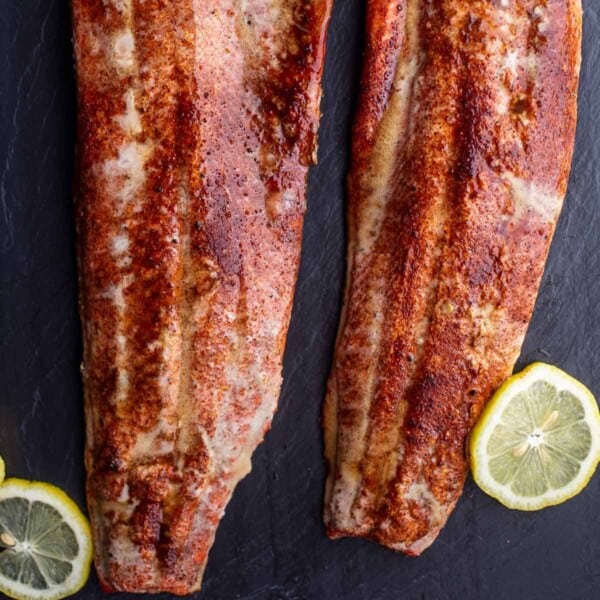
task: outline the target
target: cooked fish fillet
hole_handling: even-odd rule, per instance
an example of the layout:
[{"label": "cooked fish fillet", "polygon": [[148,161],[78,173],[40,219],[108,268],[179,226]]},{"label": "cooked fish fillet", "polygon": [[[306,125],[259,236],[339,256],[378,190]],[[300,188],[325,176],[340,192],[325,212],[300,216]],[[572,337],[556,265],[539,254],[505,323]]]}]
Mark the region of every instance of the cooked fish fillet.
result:
[{"label": "cooked fish fillet", "polygon": [[324,45],[332,0],[72,0],[78,91],[78,177],[76,189],[87,431],[88,502],[93,528],[96,566],[103,587],[111,591],[187,593],[198,589],[216,528],[236,484],[251,469],[251,454],[269,427],[280,390],[282,357],[299,261],[307,169],[315,159]]},{"label": "cooked fish fillet", "polygon": [[324,409],[326,456],[330,469],[326,487],[325,519],[330,537],[364,536],[411,555],[418,555],[434,541],[460,496],[467,472],[464,443],[486,400],[511,371],[518,356],[533,308],[551,239],[567,187],[576,121],[576,96],[580,61],[581,11],[579,0],[368,0],[367,43],[360,101],[354,130],[353,159],[349,181],[349,236],[347,288],[336,353]]}]

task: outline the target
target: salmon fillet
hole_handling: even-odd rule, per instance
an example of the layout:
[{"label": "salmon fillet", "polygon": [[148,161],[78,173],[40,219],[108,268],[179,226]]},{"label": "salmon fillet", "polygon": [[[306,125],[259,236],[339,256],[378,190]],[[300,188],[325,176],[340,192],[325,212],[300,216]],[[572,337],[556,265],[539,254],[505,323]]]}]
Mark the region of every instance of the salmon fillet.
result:
[{"label": "salmon fillet", "polygon": [[269,428],[280,390],[282,358],[299,262],[307,170],[315,160],[325,36],[332,0],[72,0],[78,93],[78,175],[75,188],[79,250],[80,304],[84,342],[83,374],[87,431],[86,463],[88,504],[93,528],[96,567],[102,586],[109,591],[189,593],[198,589],[218,523],[238,481],[251,470],[251,454]]},{"label": "salmon fillet", "polygon": [[513,369],[531,317],[548,250],[567,187],[574,140],[581,37],[581,6],[578,0],[368,0],[367,41],[349,181],[349,234],[347,287],[336,352],[324,408],[325,455],[330,469],[326,485],[324,517],[330,537],[363,536],[410,555],[418,555],[434,541],[460,496],[467,473],[465,440],[488,398]]}]

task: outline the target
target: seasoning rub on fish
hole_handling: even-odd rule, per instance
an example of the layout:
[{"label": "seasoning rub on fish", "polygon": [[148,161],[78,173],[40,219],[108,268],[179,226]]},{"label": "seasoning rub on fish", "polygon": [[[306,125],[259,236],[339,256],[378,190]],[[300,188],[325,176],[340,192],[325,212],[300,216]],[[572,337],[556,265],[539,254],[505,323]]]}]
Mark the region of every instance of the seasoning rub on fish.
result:
[{"label": "seasoning rub on fish", "polygon": [[324,410],[326,456],[330,471],[326,486],[325,519],[330,537],[365,536],[406,554],[418,555],[434,541],[460,496],[467,472],[464,443],[486,400],[511,371],[518,356],[533,308],[551,239],[567,187],[574,138],[581,35],[580,0],[368,0],[367,43],[349,183],[349,234],[347,290],[335,357]]},{"label": "seasoning rub on fish", "polygon": [[251,470],[251,454],[269,428],[280,390],[282,357],[299,261],[307,169],[315,161],[325,35],[332,0],[72,0],[78,91],[78,177],[76,188],[87,432],[88,501],[93,528],[96,566],[103,587],[111,591],[187,593],[198,589],[218,523],[238,481]]}]

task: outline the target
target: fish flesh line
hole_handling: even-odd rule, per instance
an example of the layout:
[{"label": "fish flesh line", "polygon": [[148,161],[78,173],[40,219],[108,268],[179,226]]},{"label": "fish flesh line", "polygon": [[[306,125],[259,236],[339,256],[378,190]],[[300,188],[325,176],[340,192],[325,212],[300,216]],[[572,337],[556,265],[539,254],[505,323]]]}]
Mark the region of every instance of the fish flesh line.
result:
[{"label": "fish flesh line", "polygon": [[514,367],[530,320],[549,247],[567,188],[575,134],[582,19],[580,0],[368,0],[366,23],[366,46],[358,110],[354,126],[348,214],[348,277],[335,357],[323,412],[326,457],[329,469],[325,495],[324,518],[330,537],[362,536],[409,555],[417,555],[431,545],[446,522],[461,493],[468,469],[464,444],[486,401]]},{"label": "fish flesh line", "polygon": [[87,494],[93,532],[96,568],[102,585],[108,591],[189,593],[198,590],[216,529],[237,483],[251,470],[251,455],[269,428],[280,391],[282,358],[299,263],[307,171],[316,158],[322,68],[332,0],[72,0],[78,98],[77,175],[75,189],[81,316],[84,342],[83,377],[85,394]]}]

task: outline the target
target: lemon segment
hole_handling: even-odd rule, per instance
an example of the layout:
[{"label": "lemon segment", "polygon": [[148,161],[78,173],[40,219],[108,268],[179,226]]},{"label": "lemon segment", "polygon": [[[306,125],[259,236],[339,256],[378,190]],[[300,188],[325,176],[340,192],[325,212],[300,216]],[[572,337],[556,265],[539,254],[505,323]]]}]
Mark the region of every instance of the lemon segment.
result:
[{"label": "lemon segment", "polygon": [[509,378],[499,389],[487,405],[471,434],[468,448],[473,476],[480,488],[510,508],[530,511],[561,503],[577,494],[586,486],[593,474],[600,459],[600,415],[595,398],[585,386],[558,368],[542,363],[534,363],[520,373]]},{"label": "lemon segment", "polygon": [[91,531],[87,520],[73,501],[61,490],[49,484],[10,478],[0,485],[0,592],[18,600],[57,600],[75,593],[83,587],[89,575],[92,553]]}]

